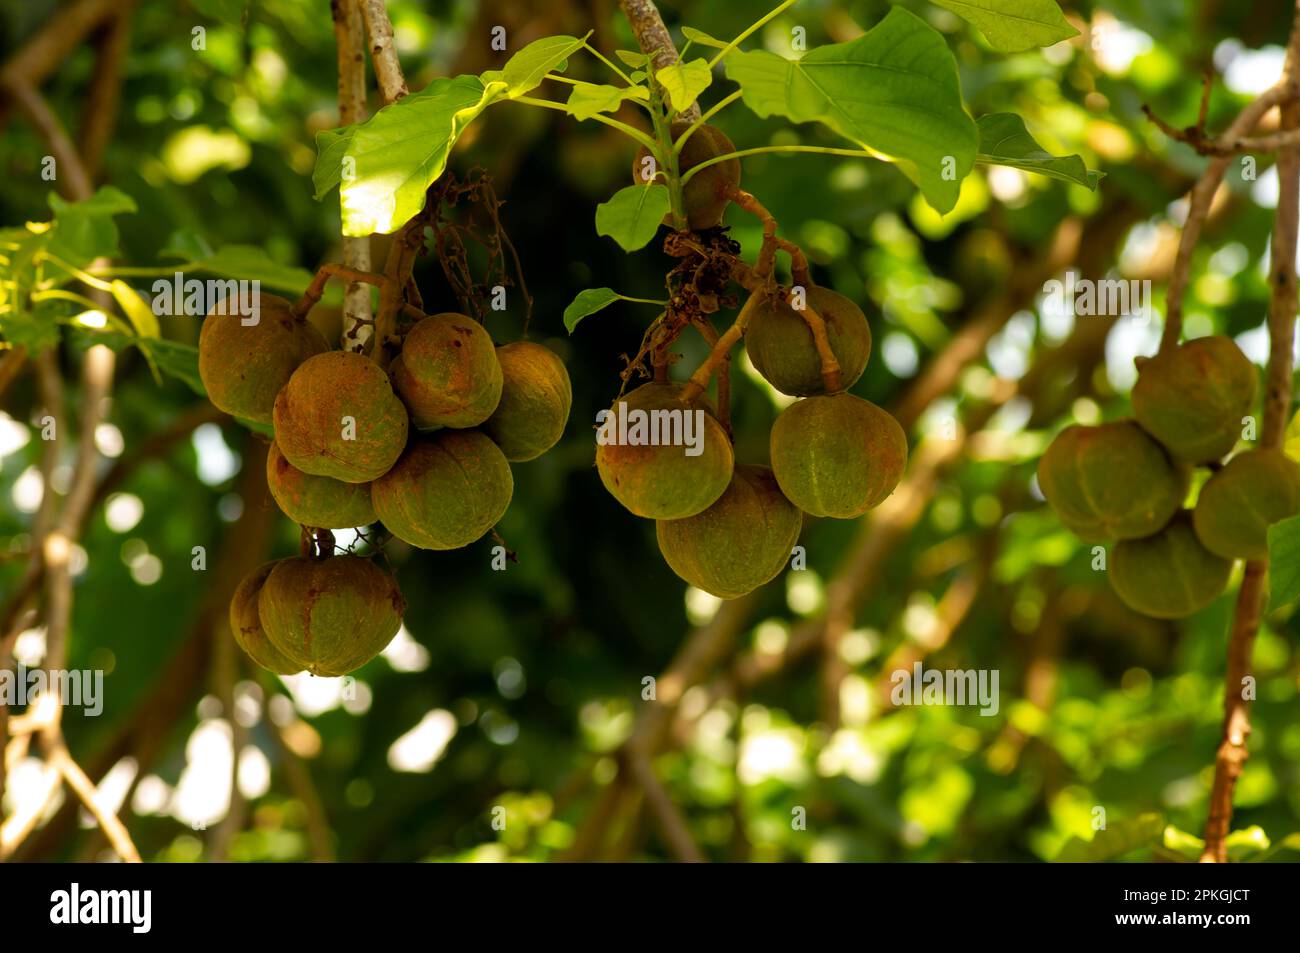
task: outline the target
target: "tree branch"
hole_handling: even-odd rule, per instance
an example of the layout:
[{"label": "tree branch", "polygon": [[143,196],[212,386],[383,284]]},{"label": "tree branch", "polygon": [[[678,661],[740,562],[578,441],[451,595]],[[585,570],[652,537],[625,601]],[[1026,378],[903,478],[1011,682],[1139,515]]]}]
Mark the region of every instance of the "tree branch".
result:
[{"label": "tree branch", "polygon": [[[1231,829],[1235,786],[1249,755],[1251,692],[1247,692],[1245,683],[1250,675],[1254,642],[1266,602],[1267,559],[1247,561],[1231,627],[1225,675],[1225,714],[1220,745],[1217,751],[1201,862],[1227,862],[1226,839]],[[1268,448],[1280,448],[1289,417],[1292,389],[1294,331],[1297,302],[1297,235],[1300,230],[1300,146],[1288,145],[1278,153],[1279,194],[1270,253],[1270,297],[1268,323],[1271,338],[1260,446]],[[1300,129],[1300,1],[1289,44],[1283,84],[1288,96],[1281,109],[1281,126],[1284,133]]]}]

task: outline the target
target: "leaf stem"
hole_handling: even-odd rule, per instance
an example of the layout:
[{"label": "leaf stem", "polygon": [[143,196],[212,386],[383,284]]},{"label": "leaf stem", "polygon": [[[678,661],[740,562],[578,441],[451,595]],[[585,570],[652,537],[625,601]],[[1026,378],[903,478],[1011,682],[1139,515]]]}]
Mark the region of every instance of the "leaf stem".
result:
[{"label": "leaf stem", "polygon": [[[659,153],[659,147],[657,142],[649,136],[632,126],[599,114],[590,117],[599,122],[617,129],[651,151],[658,159]],[[562,104],[527,96],[520,96],[510,101],[556,110],[567,113],[567,108]]]},{"label": "leaf stem", "polygon": [[866,158],[878,158],[878,154],[868,150],[856,150],[816,146],[767,146],[735,151],[714,157],[691,168],[683,178],[683,185],[696,174],[709,166],[725,161],[763,153],[809,153]]},{"label": "leaf stem", "polygon": [[629,86],[637,86],[626,73],[594,47],[588,43],[584,43],[584,48],[594,55],[598,59],[619,76]]},{"label": "leaf stem", "polygon": [[708,64],[711,69],[737,48],[738,45],[763,26],[795,3],[797,0],[785,0],[783,2],[745,30],[718,52]]},{"label": "leaf stem", "polygon": [[695,132],[701,126],[726,107],[737,100],[742,96],[742,91],[736,90],[718,102],[693,123],[673,145],[674,153],[679,154],[687,141]]}]

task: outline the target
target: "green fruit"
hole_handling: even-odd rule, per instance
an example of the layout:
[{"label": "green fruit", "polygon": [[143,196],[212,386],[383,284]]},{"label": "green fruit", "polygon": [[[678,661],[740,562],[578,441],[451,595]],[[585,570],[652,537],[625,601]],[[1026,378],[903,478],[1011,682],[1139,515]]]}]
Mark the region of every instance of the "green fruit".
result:
[{"label": "green fruit", "polygon": [[509,461],[520,462],[537,458],[556,444],[562,435],[569,416],[572,400],[570,379],[563,363],[554,352],[540,345],[527,342],[516,342],[497,348],[497,356],[504,376],[499,404],[481,428],[501,449]]},{"label": "green fruit", "polygon": [[1194,530],[1205,548],[1218,555],[1230,559],[1264,559],[1268,556],[1267,534],[1269,525],[1300,513],[1300,466],[1281,450],[1265,448],[1246,451],[1237,455],[1209,479],[1201,489],[1193,515]]},{"label": "green fruit", "polygon": [[260,594],[266,579],[278,563],[274,560],[261,566],[244,578],[236,588],[231,601],[229,614],[231,631],[237,643],[258,665],[275,674],[290,675],[303,671],[303,666],[293,662],[278,650],[269,640],[261,624],[258,607]]},{"label": "green fruit", "polygon": [[[730,159],[707,167],[688,181],[683,190],[683,208],[690,230],[700,230],[714,227],[720,224],[731,194],[740,185],[741,167],[738,159]],[[679,176],[710,159],[737,151],[728,137],[715,127],[705,124],[697,128],[683,146],[678,159]],[[645,173],[652,168],[649,152],[643,146],[637,153],[633,168],[634,184],[644,184],[649,178]],[[675,143],[691,124],[684,121],[675,121],[670,130]],[[663,169],[654,168],[653,178],[662,183],[666,181]],[[671,215],[667,215],[662,222],[671,225]]]},{"label": "green fruit", "polygon": [[681,397],[682,384],[654,381],[637,388],[616,403],[601,423],[597,436],[596,463],[601,480],[608,491],[633,514],[650,519],[682,519],[701,513],[723,494],[731,480],[735,460],[730,439],[703,399],[687,404]]},{"label": "green fruit", "polygon": [[508,507],[514,490],[511,469],[500,449],[480,431],[445,430],[416,439],[393,468],[371,486],[372,498],[377,516],[394,536],[414,546],[434,550],[458,549],[479,539],[498,522]]},{"label": "green fruit", "polygon": [[1038,463],[1038,483],[1043,494],[1064,525],[1081,538],[1089,542],[1150,536],[1162,528],[1182,505],[1191,477],[1187,468],[1171,461],[1163,448],[1132,421],[1124,420],[1093,426],[1072,425],[1059,432]]},{"label": "green fruit", "polygon": [[342,351],[326,353],[310,358],[297,369],[275,400],[274,421],[276,443],[287,461],[308,475],[329,477],[349,483],[366,483],[385,473],[392,466],[406,445],[409,420],[405,409],[394,393],[386,373],[364,355]]},{"label": "green fruit", "polygon": [[260,293],[258,297],[259,310],[256,324],[244,325],[243,320],[253,320],[248,308],[240,310],[236,299],[228,299],[234,314],[217,314],[228,302],[221,302],[203,321],[199,338],[199,373],[210,400],[219,409],[234,416],[262,423],[271,423],[275,397],[296,369],[308,358],[329,350],[325,340],[311,324],[294,316],[289,302],[275,295]]},{"label": "green fruit", "polygon": [[[760,289],[752,294],[746,306],[750,314],[745,336],[746,349],[755,368],[780,392],[794,396],[811,396],[825,393],[820,359],[811,330],[801,314],[788,304]],[[842,389],[850,388],[859,378],[867,365],[872,341],[869,324],[861,309],[850,299],[830,289],[814,286],[807,289],[806,302],[824,321],[831,350],[839,364]]]},{"label": "green fruit", "polygon": [[1139,375],[1132,392],[1133,413],[1140,425],[1167,448],[1174,457],[1193,463],[1204,463],[1220,459],[1232,450],[1241,434],[1244,417],[1250,413],[1255,399],[1257,380],[1255,368],[1232,340],[1222,335],[1190,340],[1171,352],[1138,361]]},{"label": "green fruit", "polygon": [[898,484],[905,470],[907,458],[907,437],[894,417],[874,404],[847,393],[806,398],[791,405],[776,420],[770,434],[771,466],[782,492],[794,504],[811,515],[848,519],[858,517],[883,502]]},{"label": "green fruit", "polygon": [[422,431],[441,427],[467,428],[479,425],[492,414],[501,396],[503,375],[492,340],[481,324],[465,315],[445,312],[428,316],[420,320],[404,337],[401,355],[391,365],[394,387],[410,412],[412,422]]},{"label": "green fruit", "polygon": [[1122,601],[1137,612],[1157,618],[1169,619],[1185,617],[1209,605],[1222,593],[1227,584],[1233,561],[1216,555],[1202,545],[1194,531],[1189,512],[1181,511],[1160,533],[1140,539],[1122,540],[1115,545],[1111,555],[1109,576],[1112,587]]},{"label": "green fruit", "polygon": [[344,675],[360,667],[380,653],[399,630],[406,604],[392,575],[368,559],[341,554],[324,559],[297,557],[276,562],[263,584],[258,601],[259,619],[269,640],[281,654],[314,675],[331,677]]},{"label": "green fruit", "polygon": [[770,469],[761,466],[737,465],[728,488],[712,506],[692,517],[676,520],[659,520],[655,526],[660,551],[673,571],[691,585],[724,599],[736,598],[774,579],[788,563],[802,525],[802,513],[783,496]]},{"label": "green fruit", "polygon": [[320,528],[349,528],[368,525],[376,520],[368,483],[347,483],[328,477],[307,474],[293,466],[273,442],[267,456],[267,481],[272,496],[286,516],[304,526]]}]

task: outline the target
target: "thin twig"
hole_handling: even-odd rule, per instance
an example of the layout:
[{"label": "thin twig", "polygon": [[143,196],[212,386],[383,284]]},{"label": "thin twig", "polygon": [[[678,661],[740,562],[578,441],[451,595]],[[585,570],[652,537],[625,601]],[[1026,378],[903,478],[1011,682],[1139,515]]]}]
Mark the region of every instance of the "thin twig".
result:
[{"label": "thin twig", "polygon": [[371,59],[378,83],[386,104],[390,104],[408,95],[409,91],[395,48],[393,28],[386,9],[385,0],[361,0],[361,10],[369,36]]}]

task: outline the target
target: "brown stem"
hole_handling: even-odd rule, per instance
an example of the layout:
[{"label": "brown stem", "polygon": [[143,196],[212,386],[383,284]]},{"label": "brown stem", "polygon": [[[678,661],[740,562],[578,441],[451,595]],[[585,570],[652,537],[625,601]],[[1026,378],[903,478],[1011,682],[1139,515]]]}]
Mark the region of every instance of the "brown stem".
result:
[{"label": "brown stem", "polygon": [[[1254,643],[1265,604],[1267,560],[1247,561],[1230,632],[1225,678],[1225,712],[1221,740],[1216,756],[1202,862],[1225,862],[1227,858],[1226,840],[1231,828],[1235,786],[1247,760],[1252,692],[1247,692]],[[1260,445],[1269,448],[1280,448],[1288,420],[1292,390],[1292,360],[1297,297],[1296,255],[1300,216],[1300,146],[1289,145],[1278,154],[1279,193],[1271,249],[1269,318],[1270,351]],[[1281,110],[1281,126],[1286,131],[1300,129],[1300,34],[1299,11],[1288,49],[1286,79],[1292,92]]]},{"label": "brown stem", "polygon": [[369,37],[372,63],[378,83],[386,104],[390,104],[408,95],[409,91],[395,50],[393,28],[386,9],[385,0],[361,0],[361,10]]},{"label": "brown stem", "polygon": [[[631,26],[642,53],[652,54],[651,61],[656,71],[680,62],[679,56],[673,40],[653,0],[620,0],[620,8]],[[681,118],[691,122],[700,118],[701,114],[698,103],[693,103],[689,108],[678,113]]]},{"label": "brown stem", "polygon": [[[339,120],[341,126],[347,126],[366,120],[366,85],[364,24],[358,0],[332,0],[331,4],[337,53]],[[371,297],[369,288],[361,282],[353,281],[346,286],[344,298],[341,343],[341,349],[363,348],[370,335]],[[341,240],[343,265],[366,273],[371,270],[370,236],[350,237],[344,235]]]},{"label": "brown stem", "polygon": [[[1165,323],[1160,344],[1160,352],[1166,353],[1176,347],[1181,336],[1183,299],[1190,277],[1191,260],[1203,226],[1230,162],[1230,156],[1215,156],[1208,164],[1189,194],[1186,217],[1182,230],[1174,266],[1168,285]],[[1280,84],[1268,90],[1246,106],[1223,135],[1225,139],[1235,139],[1250,132],[1264,115],[1282,99],[1285,92],[1284,85]]]},{"label": "brown stem", "polygon": [[129,46],[131,19],[135,0],[122,0],[115,15],[102,27],[96,40],[97,47],[94,73],[89,84],[79,140],[81,156],[89,177],[93,181],[99,178],[105,152],[115,127],[120,103],[122,66]]}]

